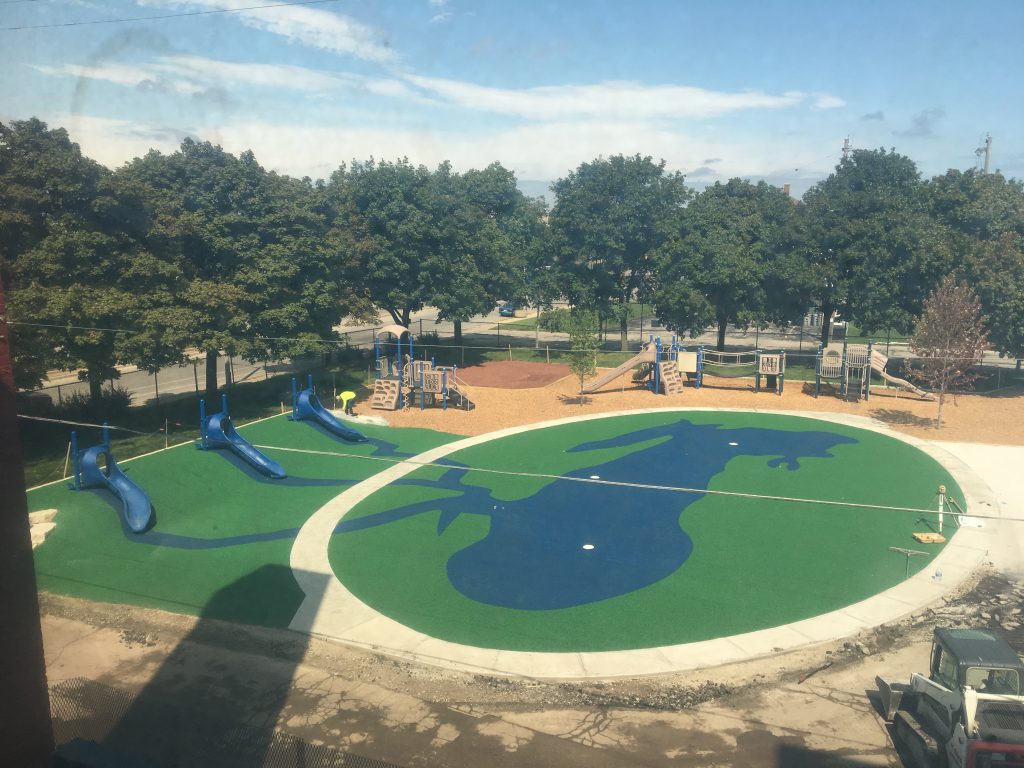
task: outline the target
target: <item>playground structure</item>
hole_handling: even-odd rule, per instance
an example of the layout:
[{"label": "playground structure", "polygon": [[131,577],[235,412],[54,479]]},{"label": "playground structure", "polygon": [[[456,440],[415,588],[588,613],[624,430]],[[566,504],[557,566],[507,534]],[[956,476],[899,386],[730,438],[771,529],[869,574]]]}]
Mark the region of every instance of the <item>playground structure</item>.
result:
[{"label": "playground structure", "polygon": [[[418,361],[414,358],[412,336],[408,329],[399,325],[390,325],[380,329],[375,338],[375,379],[371,408],[396,411],[417,404],[422,409],[439,405],[446,410],[449,404],[465,410],[472,410],[475,406],[468,396],[465,384],[459,380],[456,366],[437,366],[433,359]],[[408,336],[407,344],[403,345],[403,336]],[[394,338],[393,342],[387,338],[382,341],[382,336]]]},{"label": "playground structure", "polygon": [[196,446],[202,450],[219,449],[228,449],[259,472],[273,479],[285,479],[287,475],[283,467],[259,451],[247,440],[238,434],[230,419],[227,402],[227,394],[222,394],[221,412],[205,417],[205,400],[200,400],[200,422],[201,440]]},{"label": "playground structure", "polygon": [[925,399],[935,399],[932,394],[921,389],[905,379],[889,374],[886,369],[889,359],[886,355],[874,348],[873,343],[869,342],[866,347],[850,347],[845,338],[841,350],[835,347],[827,348],[819,345],[816,357],[814,397],[820,396],[823,383],[834,388],[837,396],[844,399],[869,399],[871,390],[871,373],[874,373],[891,385],[907,390]]},{"label": "playground structure", "polygon": [[[118,497],[122,505],[122,516],[125,523],[133,533],[142,533],[148,528],[152,520],[152,503],[147,493],[121,470],[110,450],[108,424],[103,424],[103,440],[101,444],[79,452],[77,446],[77,433],[71,432],[74,481],[72,488],[78,490],[93,488],[105,488]],[[101,457],[105,466],[100,466]]]},{"label": "playground structure", "polygon": [[664,346],[660,338],[651,336],[638,354],[616,367],[587,383],[583,388],[583,394],[592,394],[607,384],[631,371],[633,382],[658,394],[678,394],[683,392],[684,376],[700,389],[705,375],[727,378],[753,377],[755,393],[762,390],[762,377],[766,377],[766,386],[781,395],[784,386],[785,352],[769,353],[759,349],[736,352],[722,352],[704,349],[688,350],[674,336],[670,344]]},{"label": "playground structure", "polygon": [[292,420],[302,420],[311,421],[321,426],[333,434],[349,442],[366,442],[367,438],[359,432],[347,426],[323,406],[315,393],[312,374],[308,378],[307,388],[298,393],[296,379],[292,377]]}]

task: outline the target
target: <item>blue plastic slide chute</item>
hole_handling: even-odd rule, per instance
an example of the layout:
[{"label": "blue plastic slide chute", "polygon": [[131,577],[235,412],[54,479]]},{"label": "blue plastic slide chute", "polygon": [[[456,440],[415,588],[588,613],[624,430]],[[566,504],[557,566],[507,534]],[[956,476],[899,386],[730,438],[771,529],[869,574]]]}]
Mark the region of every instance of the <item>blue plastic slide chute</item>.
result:
[{"label": "blue plastic slide chute", "polygon": [[222,411],[207,418],[205,414],[205,402],[200,399],[201,443],[199,447],[204,450],[225,448],[230,450],[261,473],[273,479],[285,479],[287,475],[283,467],[260,452],[247,440],[237,433],[229,416],[226,395],[222,395]]},{"label": "blue plastic slide chute", "polygon": [[349,442],[366,442],[367,438],[359,432],[347,426],[343,423],[322,405],[315,393],[312,381],[312,375],[309,375],[307,388],[297,394],[296,378],[292,378],[292,396],[293,406],[292,419],[314,421],[332,433]]},{"label": "blue plastic slide chute", "polygon": [[[135,533],[143,533],[149,526],[152,519],[152,505],[148,494],[122,471],[110,451],[107,427],[105,423],[103,443],[80,452],[77,449],[77,436],[72,432],[73,451],[75,458],[75,489],[92,488],[107,488],[119,498],[122,504],[122,516],[129,529]],[[101,457],[105,466],[100,466]]]}]

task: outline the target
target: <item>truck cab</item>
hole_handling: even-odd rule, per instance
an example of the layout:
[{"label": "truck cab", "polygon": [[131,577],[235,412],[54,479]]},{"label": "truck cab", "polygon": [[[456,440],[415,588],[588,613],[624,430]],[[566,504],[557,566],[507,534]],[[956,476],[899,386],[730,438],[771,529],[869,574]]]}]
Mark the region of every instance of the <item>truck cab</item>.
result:
[{"label": "truck cab", "polygon": [[1021,696],[1021,682],[1024,678],[1024,663],[1004,640],[986,630],[937,628],[934,632],[929,678],[949,689],[969,687],[981,693],[998,694],[1013,696]]}]

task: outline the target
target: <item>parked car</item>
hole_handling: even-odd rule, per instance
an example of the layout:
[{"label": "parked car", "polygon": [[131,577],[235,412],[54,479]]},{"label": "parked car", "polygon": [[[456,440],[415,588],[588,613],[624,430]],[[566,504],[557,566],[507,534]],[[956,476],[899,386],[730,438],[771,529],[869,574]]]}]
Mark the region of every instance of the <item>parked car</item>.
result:
[{"label": "parked car", "polygon": [[518,313],[522,312],[524,308],[518,304],[513,302],[507,302],[499,308],[499,315],[502,317],[516,317]]}]

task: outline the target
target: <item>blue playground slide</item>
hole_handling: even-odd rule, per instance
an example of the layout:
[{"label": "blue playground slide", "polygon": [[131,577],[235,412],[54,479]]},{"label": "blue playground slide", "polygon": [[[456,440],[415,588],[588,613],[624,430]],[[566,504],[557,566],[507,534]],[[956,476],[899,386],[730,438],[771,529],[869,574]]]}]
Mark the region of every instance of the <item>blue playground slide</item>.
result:
[{"label": "blue playground slide", "polygon": [[327,430],[349,442],[366,442],[367,438],[357,431],[346,426],[322,405],[311,386],[298,394],[293,412],[293,418],[299,420],[309,420],[317,422]]},{"label": "blue playground slide", "polygon": [[287,477],[284,468],[278,463],[265,456],[235,430],[230,418],[226,412],[221,412],[211,416],[207,422],[205,433],[205,443],[207,448],[228,448],[260,472],[274,479],[283,479]]},{"label": "blue playground slide", "polygon": [[[136,533],[142,533],[148,527],[152,518],[152,508],[151,501],[147,493],[130,479],[118,466],[105,443],[83,451],[79,460],[80,483],[82,488],[106,487],[121,499],[123,517],[130,530]],[[100,456],[105,456],[106,471],[98,465]]]}]

